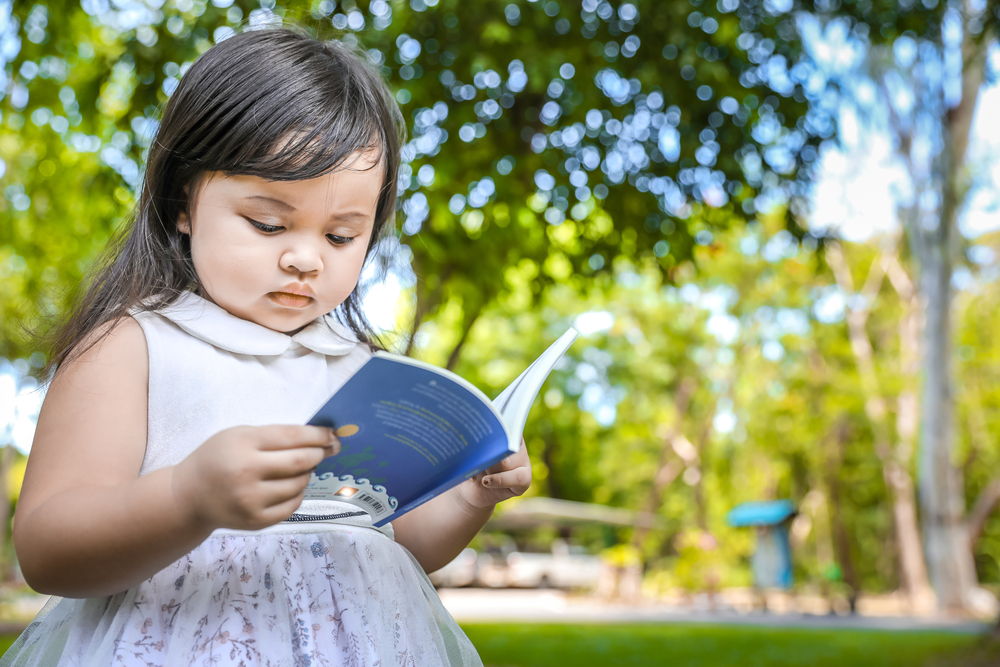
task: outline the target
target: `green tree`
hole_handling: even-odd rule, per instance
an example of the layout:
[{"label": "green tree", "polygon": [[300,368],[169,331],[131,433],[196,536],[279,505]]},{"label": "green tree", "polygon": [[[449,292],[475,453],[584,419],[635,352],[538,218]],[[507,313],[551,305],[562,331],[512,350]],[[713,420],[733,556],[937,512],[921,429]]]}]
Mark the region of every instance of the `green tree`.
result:
[{"label": "green tree", "polygon": [[[740,222],[755,193],[799,176],[798,166],[814,158],[817,136],[801,128],[806,99],[794,87],[772,95],[761,59],[744,51],[739,38],[750,30],[783,53],[796,42],[782,18],[762,7],[727,2],[690,8],[680,3],[586,1],[580,11],[554,2],[424,3],[374,2],[364,9],[351,0],[314,2],[307,11],[242,1],[175,0],[156,8],[140,3],[50,1],[17,4],[6,24],[5,71],[10,92],[1,103],[0,155],[6,166],[0,242],[5,287],[0,302],[4,322],[28,321],[62,313],[92,257],[127,215],[146,147],[155,133],[157,113],[187,66],[214,41],[247,27],[263,27],[283,17],[301,21],[322,36],[362,43],[396,90],[411,132],[401,179],[404,242],[410,249],[417,280],[417,325],[447,306],[460,309],[463,332],[505,290],[504,269],[528,257],[540,267],[537,289],[576,274],[584,279],[607,270],[618,253],[655,257],[664,271],[690,254],[696,233]],[[763,183],[762,153],[776,145],[784,150],[781,174]],[[31,352],[28,341],[9,325],[0,353],[13,357]],[[566,220],[579,224],[572,232],[552,231]],[[454,365],[464,339],[460,335],[448,359]],[[552,235],[563,237],[562,247],[553,251]],[[601,215],[612,224],[590,224]]]}]

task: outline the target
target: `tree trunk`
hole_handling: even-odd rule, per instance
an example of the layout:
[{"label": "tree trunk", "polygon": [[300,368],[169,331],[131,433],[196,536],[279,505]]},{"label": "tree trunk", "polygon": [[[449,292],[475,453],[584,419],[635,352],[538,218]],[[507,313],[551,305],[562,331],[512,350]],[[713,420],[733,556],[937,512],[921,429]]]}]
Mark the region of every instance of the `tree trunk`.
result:
[{"label": "tree trunk", "polygon": [[467,313],[463,320],[463,329],[459,339],[449,356],[446,365],[447,370],[453,370],[459,359],[462,350],[472,329],[479,317],[482,311],[481,305],[471,313]]},{"label": "tree trunk", "polygon": [[406,345],[403,352],[403,356],[412,356],[413,349],[417,333],[422,322],[424,316],[419,290],[416,290],[415,293],[417,302],[414,312],[414,316],[410,331],[409,331]]},{"label": "tree trunk", "polygon": [[[880,388],[875,364],[873,347],[866,329],[867,320],[882,285],[884,276],[888,276],[902,302],[903,314],[900,325],[900,368],[912,373],[915,367],[916,343],[912,329],[915,322],[908,318],[917,316],[909,312],[913,297],[912,285],[899,265],[894,250],[886,250],[873,261],[860,294],[866,307],[850,311],[846,318],[851,346],[865,398],[865,410],[873,429],[875,451],[882,464],[883,475],[892,504],[896,548],[899,558],[900,586],[910,598],[911,607],[920,612],[930,611],[933,599],[921,545],[913,484],[909,469],[914,431],[915,397],[907,388],[901,391],[897,401],[897,446],[890,445],[890,424],[888,420],[887,401]],[[841,289],[850,296],[855,291],[849,266],[838,243],[830,243],[827,249],[827,260]]]},{"label": "tree trunk", "polygon": [[[953,109],[942,82],[926,76],[911,77],[915,104],[907,110],[896,107],[886,71],[878,75],[896,137],[898,154],[907,166],[914,190],[913,202],[901,210],[919,267],[919,300],[923,308],[922,381],[920,431],[920,446],[917,469],[925,556],[941,609],[969,609],[970,593],[976,584],[975,569],[964,520],[964,493],[961,471],[952,464],[953,398],[951,388],[951,284],[957,212],[965,198],[969,180],[965,159],[974,112],[983,81],[986,55],[993,40],[983,37],[982,22],[987,5],[965,0],[959,8],[962,25],[961,62],[961,98]],[[937,49],[944,52],[943,33],[938,33]],[[926,147],[933,146],[933,154],[928,158]]]},{"label": "tree trunk", "polygon": [[541,458],[547,469],[546,484],[549,497],[559,499],[565,499],[565,493],[560,482],[557,478],[557,467],[555,463],[554,453],[555,445],[551,438],[545,438],[543,441],[544,444],[541,453]]},{"label": "tree trunk", "polygon": [[968,530],[970,549],[974,550],[983,531],[990,515],[1000,503],[1000,478],[994,478],[979,495],[969,516],[968,522]]},{"label": "tree trunk", "polygon": [[970,593],[977,583],[974,562],[965,521],[964,488],[961,471],[952,463],[953,419],[951,315],[954,238],[957,227],[957,214],[969,186],[965,158],[974,111],[982,81],[987,43],[980,43],[966,30],[962,46],[963,56],[962,99],[942,120],[942,149],[934,163],[934,180],[941,186],[941,205],[937,216],[926,215],[914,228],[920,262],[920,283],[925,311],[923,357],[924,383],[922,396],[921,449],[919,461],[920,499],[924,525],[925,547],[932,581],[937,592],[940,606],[947,610],[964,610],[970,607]]},{"label": "tree trunk", "polygon": [[694,464],[697,466],[698,474],[697,482],[692,486],[692,490],[696,511],[696,525],[703,531],[708,531],[707,500],[704,490],[705,471],[709,465],[707,453],[714,424],[714,417],[717,407],[717,401],[712,401],[705,414],[706,414],[702,427],[695,444],[697,458]]},{"label": "tree trunk", "polygon": [[925,299],[924,374],[921,429],[922,445],[919,465],[920,497],[923,513],[926,550],[932,579],[942,608],[952,610],[965,608],[969,592],[976,584],[974,564],[964,521],[964,493],[960,471],[951,460],[953,446],[951,364],[951,319],[950,315],[952,266],[949,241],[951,222],[943,216],[934,242],[927,245],[921,268],[922,290]]},{"label": "tree trunk", "polygon": [[903,467],[894,462],[886,467],[886,475],[893,487],[893,513],[897,547],[901,566],[902,586],[909,595],[912,609],[919,613],[927,613],[933,609],[935,598],[930,586],[926,565],[923,554],[916,510],[915,493],[911,476]]},{"label": "tree trunk", "polygon": [[888,475],[895,491],[894,516],[897,528],[897,538],[900,560],[914,611],[921,613],[931,612],[935,605],[935,596],[930,584],[916,512],[916,496],[911,471],[915,441],[919,423],[918,399],[914,388],[918,385],[920,357],[919,339],[920,335],[920,308],[913,282],[899,261],[897,253],[883,253],[882,266],[900,300],[902,311],[899,323],[899,372],[903,386],[896,399],[896,444],[894,448],[894,461]]},{"label": "tree trunk", "polygon": [[922,446],[919,459],[920,499],[923,512],[926,551],[932,579],[942,607],[946,609],[960,609],[964,607],[968,592],[975,583],[972,556],[963,522],[964,508],[960,473],[951,460],[952,445],[951,336],[951,282],[952,267],[950,239],[951,218],[943,212],[936,229],[923,234],[921,265],[921,292],[924,299],[925,315],[921,436]]},{"label": "tree trunk", "polygon": [[418,278],[414,293],[415,300],[414,317],[412,325],[403,354],[407,356],[412,356],[415,340],[420,326],[428,314],[438,307],[441,297],[444,285],[450,276],[452,271],[451,266],[442,267],[436,286],[433,290],[427,291],[421,283],[421,269],[415,257],[412,267]]},{"label": "tree trunk", "polygon": [[855,610],[860,584],[854,567],[849,534],[841,512],[841,489],[838,475],[843,454],[843,448],[849,435],[848,426],[842,422],[837,428],[836,437],[832,439],[832,446],[828,461],[827,472],[827,483],[830,501],[830,519],[837,562],[841,570],[844,582],[850,588],[849,601],[852,614]]},{"label": "tree trunk", "polygon": [[975,568],[965,523],[964,489],[961,472],[952,462],[953,436],[953,400],[951,370],[952,237],[957,193],[949,177],[943,209],[936,229],[924,230],[921,246],[921,289],[925,311],[923,358],[924,382],[922,395],[921,448],[919,460],[920,500],[924,523],[925,547],[932,581],[939,598],[939,605],[946,610],[961,610],[967,606],[969,593],[976,584]]}]

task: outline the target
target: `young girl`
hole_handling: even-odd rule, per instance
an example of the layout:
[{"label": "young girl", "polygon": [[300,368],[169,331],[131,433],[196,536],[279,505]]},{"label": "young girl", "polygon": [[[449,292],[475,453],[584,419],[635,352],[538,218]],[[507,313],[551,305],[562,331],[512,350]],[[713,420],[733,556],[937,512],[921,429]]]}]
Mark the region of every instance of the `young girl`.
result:
[{"label": "young girl", "polygon": [[425,573],[448,563],[484,525],[496,502],[524,492],[531,480],[525,451],[378,530],[366,514],[339,502],[301,501],[312,468],[340,448],[333,432],[303,424],[372,354],[356,286],[375,241],[392,225],[401,136],[400,112],[378,74],[340,43],[323,43],[284,28],[244,32],[209,49],[187,72],[168,104],[150,154],[133,227],[113,246],[76,310],[55,335],[54,364],[59,364],[44,402],[14,524],[14,541],[25,578],[34,589],[55,596],[1,661],[0,665],[146,666],[235,665],[482,665],[474,648],[441,604]]}]

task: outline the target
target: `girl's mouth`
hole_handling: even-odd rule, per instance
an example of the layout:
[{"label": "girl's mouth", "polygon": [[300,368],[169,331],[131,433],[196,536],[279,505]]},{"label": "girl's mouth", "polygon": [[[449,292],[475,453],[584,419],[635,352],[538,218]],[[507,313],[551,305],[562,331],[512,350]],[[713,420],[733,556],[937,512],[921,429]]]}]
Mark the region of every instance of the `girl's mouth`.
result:
[{"label": "girl's mouth", "polygon": [[271,300],[279,305],[290,308],[303,308],[309,305],[313,298],[307,296],[298,294],[294,294],[286,292],[273,292],[268,294]]}]

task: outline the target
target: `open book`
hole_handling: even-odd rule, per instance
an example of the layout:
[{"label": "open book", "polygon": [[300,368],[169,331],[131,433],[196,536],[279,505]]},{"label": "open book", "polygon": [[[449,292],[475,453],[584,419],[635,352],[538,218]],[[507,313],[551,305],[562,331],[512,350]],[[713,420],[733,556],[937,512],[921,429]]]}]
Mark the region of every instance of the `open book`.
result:
[{"label": "open book", "polygon": [[571,327],[493,401],[473,385],[452,372],[403,356],[377,351],[307,423],[335,428],[342,445],[340,454],[324,459],[312,474],[304,499],[341,501],[355,505],[371,514],[375,526],[383,525],[499,462],[520,449],[522,433],[531,405],[550,372],[579,334]]}]

